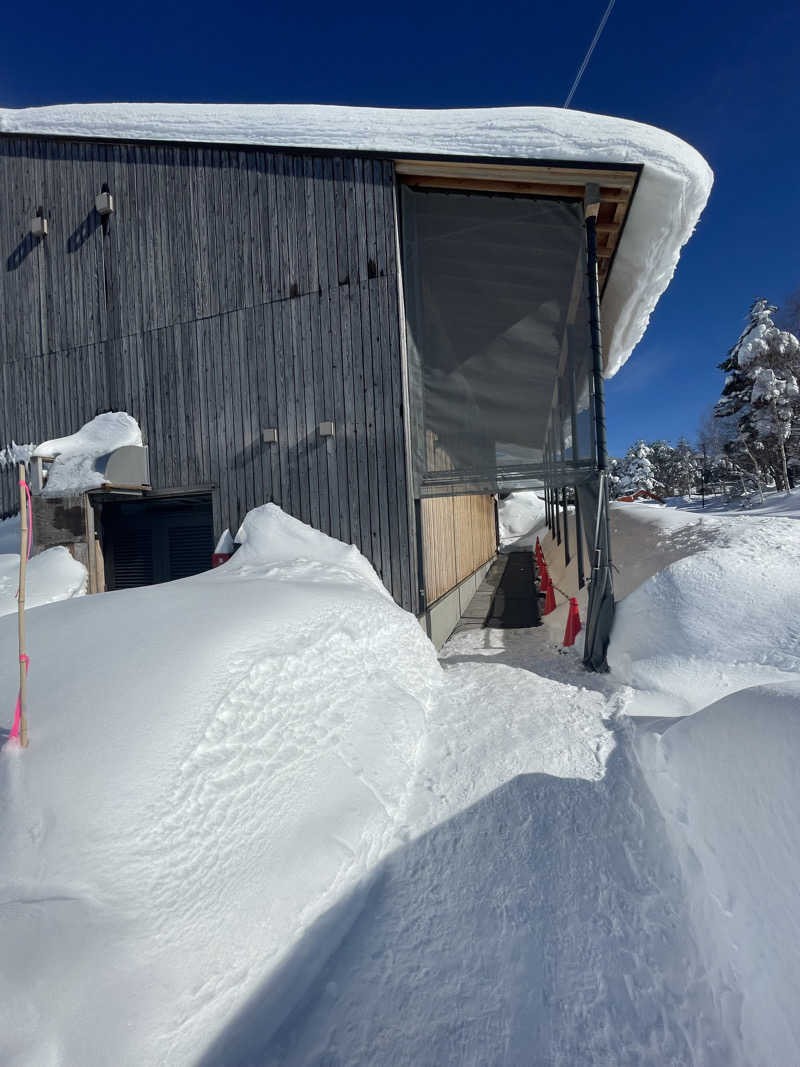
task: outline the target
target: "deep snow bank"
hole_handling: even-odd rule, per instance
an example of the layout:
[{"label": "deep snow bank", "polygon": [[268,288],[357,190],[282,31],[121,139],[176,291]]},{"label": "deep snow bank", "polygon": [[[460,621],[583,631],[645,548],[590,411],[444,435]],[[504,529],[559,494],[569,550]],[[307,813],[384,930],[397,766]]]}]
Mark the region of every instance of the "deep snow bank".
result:
[{"label": "deep snow bank", "polygon": [[[0,993],[6,1021],[0,1032],[0,1062],[17,1065],[194,1063],[227,1018],[275,967],[311,921],[336,903],[395,843],[424,730],[427,706],[442,677],[434,652],[415,619],[395,605],[358,555],[268,506],[249,516],[239,557],[215,571],[176,583],[76,599],[39,608],[28,620],[30,749],[0,755],[0,938]],[[15,619],[0,619],[0,686],[11,710],[17,682]]]},{"label": "deep snow bank", "polygon": [[[88,576],[86,569],[80,562],[74,559],[66,548],[59,546],[47,550],[35,556],[28,561],[26,584],[26,609],[82,595],[86,592]],[[18,608],[17,593],[19,582],[19,554],[0,555],[0,615],[16,613]]]},{"label": "deep snow bank", "polygon": [[800,794],[798,787],[798,757],[800,753],[800,682],[743,689],[668,727],[662,736],[651,730],[640,735],[638,746],[644,774],[661,809],[689,891],[692,916],[723,1019],[732,1037],[741,1028],[740,1055],[732,1062],[750,1064],[800,1064],[800,968],[797,961],[800,950]]},{"label": "deep snow bank", "polygon": [[[0,1061],[14,1065],[187,1065],[316,1062],[442,1064],[455,1060],[522,1062],[531,1048],[546,1062],[579,1062],[589,1043],[599,1063],[641,1055],[652,1043],[656,1018],[661,1049],[688,1063],[687,1042],[722,1047],[688,928],[681,924],[679,884],[660,840],[643,836],[625,765],[617,760],[612,784],[605,781],[614,737],[604,724],[613,708],[602,691],[502,664],[449,660],[444,672],[415,619],[395,606],[362,556],[266,506],[248,516],[238,536],[242,547],[225,567],[184,581],[45,606],[29,617],[31,748],[0,756],[0,938],[0,995],[14,1025],[0,1030]],[[13,705],[16,672],[14,620],[0,620],[0,683]],[[661,1010],[676,971],[696,976],[692,996]],[[635,952],[637,991],[626,992],[625,975]],[[611,920],[596,922],[598,898]]]},{"label": "deep snow bank", "polygon": [[[791,518],[716,518],[698,525],[698,519],[661,507],[647,512],[660,527],[655,534],[659,548],[648,556],[640,554],[650,535],[630,529],[627,552],[636,557],[636,541],[642,567],[662,566],[672,553],[682,557],[654,573],[618,603],[608,656],[614,679],[639,689],[663,695],[653,713],[678,715],[697,710],[734,691],[758,683],[800,677],[800,633],[796,623],[800,589],[800,523]],[[623,510],[636,505],[620,505],[619,515]],[[629,513],[634,523],[637,512]]]},{"label": "deep snow bank", "polygon": [[510,543],[543,526],[545,517],[545,509],[544,502],[534,490],[521,490],[510,493],[506,498],[500,500],[498,505],[500,538],[502,543]]}]

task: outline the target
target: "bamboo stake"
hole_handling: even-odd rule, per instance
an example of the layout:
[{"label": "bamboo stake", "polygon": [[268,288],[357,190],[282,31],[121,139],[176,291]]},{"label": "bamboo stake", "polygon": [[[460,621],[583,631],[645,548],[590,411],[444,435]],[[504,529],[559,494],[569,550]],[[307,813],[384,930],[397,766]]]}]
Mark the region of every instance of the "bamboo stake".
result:
[{"label": "bamboo stake", "polygon": [[25,598],[28,543],[28,511],[25,487],[25,464],[19,464],[19,485],[21,528],[20,561],[18,601],[19,670],[20,674],[20,743],[23,748],[28,746],[27,717],[26,718],[27,678],[25,652],[26,641],[25,626]]}]

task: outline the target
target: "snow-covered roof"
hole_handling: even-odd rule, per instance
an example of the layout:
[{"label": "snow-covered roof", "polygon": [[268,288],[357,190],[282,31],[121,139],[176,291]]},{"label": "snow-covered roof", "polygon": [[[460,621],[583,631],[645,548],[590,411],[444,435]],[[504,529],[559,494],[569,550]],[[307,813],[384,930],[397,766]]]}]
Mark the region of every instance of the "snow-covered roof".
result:
[{"label": "snow-covered roof", "polygon": [[325,105],[109,104],[64,105],[20,110],[0,109],[0,132],[127,140],[138,139],[378,152],[390,155],[444,155],[590,163],[643,164],[643,170],[603,299],[603,309],[608,375],[612,375],[622,366],[645,331],[653,309],[672,278],[681,249],[691,235],[708,198],[713,181],[712,170],[696,150],[672,134],[638,122],[562,109],[533,107],[435,110],[378,109]]}]

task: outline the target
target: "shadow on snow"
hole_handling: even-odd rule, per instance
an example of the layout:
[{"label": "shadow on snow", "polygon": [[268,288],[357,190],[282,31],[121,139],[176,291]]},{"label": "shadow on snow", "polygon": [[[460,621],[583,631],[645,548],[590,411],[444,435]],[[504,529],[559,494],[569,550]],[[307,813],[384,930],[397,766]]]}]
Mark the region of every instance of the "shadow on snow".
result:
[{"label": "shadow on snow", "polygon": [[717,1006],[694,944],[679,873],[668,845],[663,823],[622,735],[600,782],[532,774],[515,777],[475,804],[389,855],[374,874],[310,927],[290,955],[213,1042],[196,1067],[239,1067],[272,1064],[512,1064],[730,1064],[732,1057],[719,1028]]}]

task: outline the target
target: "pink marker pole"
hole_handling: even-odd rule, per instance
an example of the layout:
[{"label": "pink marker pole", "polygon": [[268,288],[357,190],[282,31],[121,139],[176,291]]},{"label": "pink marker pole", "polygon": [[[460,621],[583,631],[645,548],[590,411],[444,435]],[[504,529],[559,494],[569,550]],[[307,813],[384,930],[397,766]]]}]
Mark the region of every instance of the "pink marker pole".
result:
[{"label": "pink marker pole", "polygon": [[27,747],[28,741],[26,715],[26,695],[29,658],[25,652],[25,583],[27,564],[32,550],[32,502],[29,488],[26,481],[24,464],[19,464],[21,536],[20,555],[20,580],[18,594],[19,659],[20,669],[20,682],[13,723],[8,741],[18,742],[22,747]]},{"label": "pink marker pole", "polygon": [[[13,725],[9,737],[8,741],[18,741],[20,735],[21,713],[21,693],[18,693],[15,709]],[[25,673],[27,676],[29,665],[29,657],[24,654],[20,656],[20,663],[24,664]]]}]

